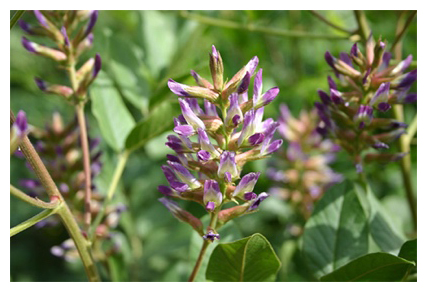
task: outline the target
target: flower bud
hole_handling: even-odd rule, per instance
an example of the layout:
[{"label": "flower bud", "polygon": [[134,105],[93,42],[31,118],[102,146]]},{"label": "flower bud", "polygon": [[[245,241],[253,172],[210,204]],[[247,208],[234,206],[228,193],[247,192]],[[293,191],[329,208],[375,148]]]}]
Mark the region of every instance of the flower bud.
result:
[{"label": "flower bud", "polygon": [[235,153],[233,152],[225,151],[221,154],[220,159],[220,164],[218,170],[218,176],[220,179],[224,179],[226,175],[227,176],[227,180],[231,181],[238,178],[239,176],[239,171],[238,171],[235,159]]},{"label": "flower bud", "polygon": [[46,93],[51,94],[56,94],[65,98],[68,99],[73,95],[73,90],[69,87],[62,85],[60,85],[50,84],[46,82],[39,78],[35,78],[35,82],[39,89]]},{"label": "flower bud", "polygon": [[22,36],[22,44],[26,50],[32,53],[43,56],[49,58],[50,58],[56,61],[62,61],[66,60],[66,56],[63,52],[43,46],[30,41],[26,38]]},{"label": "flower bud", "polygon": [[219,94],[214,91],[207,88],[196,86],[189,86],[182,84],[179,83],[171,79],[169,79],[168,84],[169,89],[175,94],[182,97],[183,97],[205,98],[211,102],[215,102],[219,95]]},{"label": "flower bud", "polygon": [[219,183],[214,180],[206,180],[204,184],[204,193],[203,200],[207,211],[212,212],[216,208],[221,205],[223,197],[223,196],[219,188]]},{"label": "flower bud", "polygon": [[214,88],[219,91],[222,91],[223,83],[223,75],[224,71],[222,59],[220,53],[216,50],[215,46],[212,46],[212,52],[210,55],[210,68],[212,79],[214,84]]},{"label": "flower bud", "polygon": [[171,212],[174,217],[183,222],[190,224],[196,232],[197,231],[202,237],[204,234],[203,229],[203,225],[201,221],[190,213],[181,208],[178,204],[173,201],[167,199],[167,198],[163,197],[158,200]]},{"label": "flower bud", "polygon": [[233,197],[237,197],[242,198],[247,193],[252,192],[255,185],[260,175],[260,171],[256,173],[249,173],[244,176],[243,177],[240,181],[232,195]]}]

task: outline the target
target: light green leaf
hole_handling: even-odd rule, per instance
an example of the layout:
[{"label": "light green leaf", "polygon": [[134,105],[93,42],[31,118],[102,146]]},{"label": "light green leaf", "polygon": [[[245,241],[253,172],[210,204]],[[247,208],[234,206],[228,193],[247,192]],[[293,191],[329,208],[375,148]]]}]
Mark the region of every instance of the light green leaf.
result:
[{"label": "light green leaf", "polygon": [[218,282],[251,282],[274,281],[277,273],[280,268],[281,264],[271,245],[265,237],[257,233],[249,237],[230,243],[221,243],[216,247],[211,256],[206,273],[206,278]]},{"label": "light green leaf", "polygon": [[397,254],[398,250],[404,241],[403,236],[390,222],[389,218],[376,198],[370,190],[366,191],[361,186],[342,183],[331,188],[317,204],[311,217],[306,223],[303,238],[302,251],[308,265],[313,272],[315,277],[319,278],[330,273],[354,259],[366,254],[380,251]]},{"label": "light green leaf", "polygon": [[114,150],[119,151],[123,150],[126,137],[135,125],[135,122],[125,105],[119,93],[113,84],[113,83],[105,73],[101,71],[98,76],[95,82],[91,87],[92,111],[97,120],[104,139]]},{"label": "light green leaf", "polygon": [[410,269],[414,267],[414,263],[393,255],[385,253],[372,253],[356,259],[335,271],[321,278],[321,281],[330,282],[383,282],[402,281],[408,273]]},{"label": "light green leaf", "polygon": [[[230,221],[225,225],[218,230],[221,237],[220,241],[215,241],[209,245],[207,249],[199,271],[194,281],[201,282],[207,281],[205,276],[208,263],[209,259],[214,249],[219,243],[230,242],[234,241],[242,237],[241,233],[234,222]],[[190,262],[191,267],[194,267],[203,243],[203,240],[197,232],[193,231],[191,236],[189,252]],[[209,216],[205,216],[201,219],[204,226],[207,226],[209,222]]]},{"label": "light green leaf", "polygon": [[150,115],[136,125],[132,130],[128,136],[126,140],[126,149],[133,150],[140,147],[144,145],[151,139],[173,128],[173,117],[179,115],[179,108],[176,104],[166,103],[166,102],[151,111]]}]

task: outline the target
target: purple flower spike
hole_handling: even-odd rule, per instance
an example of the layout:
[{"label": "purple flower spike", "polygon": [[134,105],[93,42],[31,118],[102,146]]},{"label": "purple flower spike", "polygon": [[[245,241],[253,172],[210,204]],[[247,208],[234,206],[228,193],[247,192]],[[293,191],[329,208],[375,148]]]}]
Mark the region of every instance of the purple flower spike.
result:
[{"label": "purple flower spike", "polygon": [[281,145],[283,144],[283,140],[281,139],[273,141],[273,142],[268,146],[264,155],[268,155],[275,152],[280,149]]},{"label": "purple flower spike", "polygon": [[20,110],[17,115],[16,118],[15,122],[13,126],[15,130],[17,135],[22,138],[25,136],[28,129],[28,127],[26,115],[24,111]]},{"label": "purple flower spike", "polygon": [[174,162],[181,163],[181,162],[177,156],[169,154],[166,155],[167,159],[168,160]]},{"label": "purple flower spike", "polygon": [[248,209],[248,211],[252,211],[258,208],[261,202],[270,196],[266,193],[264,192],[260,194],[259,195]]},{"label": "purple flower spike", "polygon": [[92,75],[94,79],[98,74],[101,69],[102,63],[101,58],[98,52],[95,56],[95,61],[94,66],[93,73]]},{"label": "purple flower spike", "polygon": [[205,150],[200,150],[197,154],[198,158],[202,161],[207,161],[209,160],[211,156],[209,152]]},{"label": "purple flower spike", "polygon": [[391,107],[391,105],[386,102],[383,102],[379,103],[377,107],[378,107],[378,110],[382,111],[380,112],[385,112],[389,110]]},{"label": "purple flower spike", "polygon": [[218,175],[220,178],[224,178],[225,173],[228,172],[230,173],[231,179],[240,177],[239,176],[239,174],[235,160],[235,153],[233,152],[225,151],[221,154],[220,159],[220,164],[218,170]]},{"label": "purple flower spike", "polygon": [[217,109],[216,111],[216,106],[210,102],[205,99],[204,102],[204,104],[206,115],[211,116],[218,116]]},{"label": "purple flower spike", "polygon": [[89,21],[84,34],[86,36],[93,30],[93,26],[94,27],[98,17],[99,11],[97,10],[93,10],[91,13]]},{"label": "purple flower spike", "polygon": [[243,125],[241,133],[238,139],[238,146],[240,146],[245,142],[248,137],[253,135],[254,134],[256,129],[256,125],[254,122],[255,117],[255,113],[253,109],[249,111],[244,114]]},{"label": "purple flower spike", "polygon": [[336,104],[342,104],[344,101],[342,97],[342,96],[341,92],[338,91],[334,89],[332,89],[330,90],[331,94],[331,97],[332,101]]},{"label": "purple flower spike", "polygon": [[214,180],[206,180],[204,184],[204,193],[203,200],[207,210],[209,211],[213,211],[217,206],[221,205],[223,198],[222,194],[220,190],[218,182]]},{"label": "purple flower spike", "polygon": [[43,27],[48,28],[49,28],[49,26],[47,21],[45,17],[41,12],[40,10],[34,10],[34,14],[38,21]]},{"label": "purple flower spike", "polygon": [[[321,90],[319,90],[317,91],[319,96],[323,103],[323,104],[328,105],[331,103],[331,99],[327,93]],[[332,86],[331,89],[333,89]]]},{"label": "purple flower spike", "polygon": [[243,177],[236,188],[233,193],[233,197],[241,197],[246,193],[252,192],[253,189],[260,175],[260,172],[254,173],[255,172],[247,174]]},{"label": "purple flower spike", "polygon": [[381,70],[387,68],[389,65],[390,61],[392,57],[392,54],[389,52],[385,52],[383,55],[382,61]]},{"label": "purple flower spike", "polygon": [[333,57],[329,51],[326,51],[325,55],[325,59],[329,66],[335,70],[335,58]]},{"label": "purple flower spike", "polygon": [[210,231],[202,237],[204,238],[202,239],[208,240],[212,242],[215,240],[219,240],[220,239],[220,235],[213,232],[214,231]]},{"label": "purple flower spike", "polygon": [[238,94],[242,94],[247,91],[250,83],[250,80],[251,76],[249,72],[246,72],[246,73],[242,81],[241,82],[240,86],[238,87],[237,92]]},{"label": "purple flower spike", "polygon": [[35,43],[32,42],[27,39],[28,38],[22,37],[21,41],[24,48],[28,51],[32,53],[36,53],[36,47]]},{"label": "purple flower spike", "polygon": [[334,89],[337,90],[337,86],[335,82],[332,77],[328,76],[328,82],[330,89]]},{"label": "purple flower spike", "polygon": [[257,197],[256,193],[252,192],[248,192],[244,194],[243,197],[244,200],[248,201],[256,199]]},{"label": "purple flower spike", "polygon": [[61,34],[62,34],[64,38],[64,42],[65,46],[67,46],[68,47],[70,43],[69,38],[67,34],[66,28],[63,26],[61,29]]},{"label": "purple flower spike", "polygon": [[187,102],[183,99],[179,99],[180,106],[182,111],[182,113],[186,121],[189,125],[193,126],[193,128],[198,129],[198,128],[205,129],[205,126],[202,120],[199,118],[197,116],[193,111]]},{"label": "purple flower spike", "polygon": [[350,54],[352,55],[350,56],[357,57],[358,57],[358,52],[359,50],[356,42],[351,48]]}]

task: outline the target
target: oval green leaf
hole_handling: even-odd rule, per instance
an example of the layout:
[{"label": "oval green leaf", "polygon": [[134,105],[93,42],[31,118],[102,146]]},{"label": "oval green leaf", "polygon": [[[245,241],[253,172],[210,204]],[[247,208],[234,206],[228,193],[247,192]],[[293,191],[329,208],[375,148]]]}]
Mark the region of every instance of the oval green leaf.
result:
[{"label": "oval green leaf", "polygon": [[105,73],[101,71],[98,76],[95,82],[91,87],[90,94],[91,92],[92,111],[97,120],[104,139],[114,150],[119,151],[124,149],[125,140],[131,130],[133,129],[135,122],[132,116],[125,105],[119,93],[110,78]]},{"label": "oval green leaf", "polygon": [[126,140],[126,149],[131,151],[144,145],[151,139],[173,128],[173,117],[179,115],[179,108],[177,104],[165,102],[160,105],[156,108],[152,110],[150,115],[136,125],[129,134]]},{"label": "oval green leaf", "polygon": [[258,233],[251,236],[231,243],[219,244],[212,253],[206,272],[206,279],[217,282],[253,282],[274,281],[276,275],[280,268],[281,264],[271,245],[265,237]]},{"label": "oval green leaf", "polygon": [[378,201],[369,189],[367,191],[359,185],[342,183],[330,189],[317,204],[312,215],[305,225],[302,248],[303,254],[308,266],[312,271],[315,277],[319,278],[337,269],[351,261],[366,254],[380,251],[396,254],[404,241],[403,236],[394,226]]},{"label": "oval green leaf", "polygon": [[389,282],[402,281],[408,273],[410,269],[414,267],[414,263],[393,255],[385,253],[373,253],[361,257],[349,263],[335,271],[321,278],[321,281],[328,282]]},{"label": "oval green leaf", "polygon": [[398,256],[407,260],[417,263],[417,239],[413,239],[415,240],[410,240],[404,243],[400,251]]}]

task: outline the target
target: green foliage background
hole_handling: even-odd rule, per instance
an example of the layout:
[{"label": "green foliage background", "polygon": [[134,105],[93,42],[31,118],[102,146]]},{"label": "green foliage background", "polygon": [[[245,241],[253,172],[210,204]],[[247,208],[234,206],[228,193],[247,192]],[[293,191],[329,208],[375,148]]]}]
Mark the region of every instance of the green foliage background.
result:
[{"label": "green foliage background", "polygon": [[[316,89],[327,89],[326,77],[332,73],[324,60],[324,51],[329,50],[335,55],[342,51],[348,52],[352,44],[349,40],[332,40],[280,37],[262,33],[211,26],[186,19],[178,11],[101,11],[94,31],[95,39],[94,47],[86,56],[100,52],[103,62],[103,68],[119,88],[124,102],[136,121],[143,119],[162,101],[170,101],[176,105],[178,100],[166,89],[167,78],[179,79],[188,84],[193,84],[188,72],[194,68],[201,76],[209,76],[208,57],[212,43],[220,50],[225,66],[225,75],[231,78],[254,54],[260,58],[259,68],[263,68],[264,87],[280,86],[280,94],[273,104],[265,108],[267,117],[277,117],[279,104],[286,103],[295,115],[303,108],[309,108],[317,98]],[[160,196],[156,188],[166,181],[160,169],[169,150],[164,144],[168,133],[155,138],[133,153],[127,165],[116,198],[125,198],[129,210],[120,223],[119,231],[132,235],[132,240],[124,240],[125,257],[133,260],[124,268],[129,272],[121,279],[133,281],[185,281],[190,273],[189,250],[192,233],[191,228],[177,221],[157,200]],[[48,60],[31,55],[22,48],[20,40],[23,33],[16,25],[11,32],[11,60],[10,64],[11,108],[15,113],[21,109],[26,111],[30,124],[40,127],[51,121],[52,111],[59,111],[67,122],[73,118],[73,108],[58,97],[42,94],[32,79],[37,76],[53,83],[66,83],[66,77]],[[50,247],[59,244],[68,237],[62,228],[40,230],[32,228],[11,238],[11,280],[16,281],[86,281],[80,262],[68,263],[50,254]],[[314,280],[297,250],[299,242],[289,234],[290,209],[284,202],[273,197],[263,203],[260,212],[234,220],[243,238],[257,232],[262,233],[271,243],[282,262],[282,266],[277,281],[309,281]],[[201,15],[230,20],[242,24],[333,35],[345,35],[323,23],[307,11],[195,11]],[[412,229],[398,164],[390,164],[385,167],[377,165],[367,168],[368,178],[374,191],[384,206],[395,214],[394,223],[408,232]],[[399,11],[365,11],[375,37],[381,36],[392,44]],[[114,151],[103,140],[101,144],[103,151],[103,170],[96,182],[99,189],[105,193],[117,159]],[[14,226],[36,213],[35,209],[11,197],[10,209],[11,215],[10,226]],[[352,11],[321,11],[323,15],[336,24],[354,30],[357,24]],[[410,54],[417,60],[417,26],[415,20],[409,28],[403,42],[403,56]],[[11,157],[11,183],[17,185],[19,179],[33,177],[22,159]],[[342,153],[334,165],[335,170],[349,177],[355,176],[353,167]],[[87,112],[91,137],[101,137],[100,126],[94,116],[89,102]],[[256,192],[266,191],[272,185],[263,172],[256,187]],[[246,171],[264,171],[269,161],[261,161],[248,164]],[[189,203],[185,206],[200,218],[205,211],[198,205]],[[416,185],[416,144],[412,149],[413,180]],[[415,105],[406,107],[407,123],[416,114]],[[29,22],[34,22],[34,16],[27,12],[22,18]]]}]

